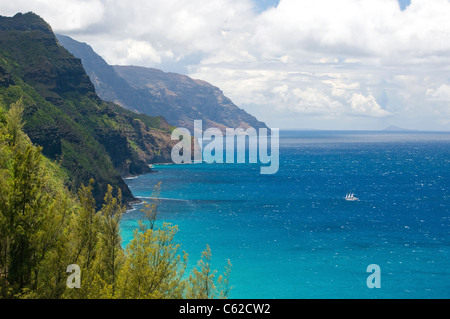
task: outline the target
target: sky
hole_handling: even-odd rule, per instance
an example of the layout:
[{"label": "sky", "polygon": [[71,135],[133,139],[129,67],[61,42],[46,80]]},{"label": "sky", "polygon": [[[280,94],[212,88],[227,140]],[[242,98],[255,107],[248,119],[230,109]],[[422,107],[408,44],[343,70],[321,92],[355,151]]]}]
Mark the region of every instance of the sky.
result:
[{"label": "sky", "polygon": [[87,43],[110,64],[135,65],[158,68],[168,72],[176,72],[207,81],[221,89],[233,102],[273,128],[377,130],[392,126],[421,130],[450,130],[450,18],[450,0],[203,0],[59,0],[0,0],[0,15],[11,16],[18,12],[33,11],[49,22],[54,31]]}]

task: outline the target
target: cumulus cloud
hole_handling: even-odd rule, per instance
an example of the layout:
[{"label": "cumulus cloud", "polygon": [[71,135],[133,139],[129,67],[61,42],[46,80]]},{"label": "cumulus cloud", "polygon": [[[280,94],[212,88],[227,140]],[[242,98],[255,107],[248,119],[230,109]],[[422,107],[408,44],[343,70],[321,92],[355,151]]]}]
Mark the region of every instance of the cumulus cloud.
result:
[{"label": "cumulus cloud", "polygon": [[[97,28],[87,29],[87,33],[92,36],[103,37],[107,39],[132,39],[146,42],[152,46],[161,59],[167,57],[167,52],[171,51],[173,60],[180,60],[188,56],[201,54],[203,58],[210,59],[217,55],[226,61],[233,51],[240,53],[245,50],[240,40],[246,29],[246,21],[250,22],[254,13],[252,2],[245,0],[192,0],[188,1],[180,0],[154,0],[150,1],[138,0],[127,2],[119,0],[109,0],[105,10],[103,22]],[[121,51],[117,51],[115,55],[110,57],[112,64],[128,55],[129,48],[125,48]],[[106,50],[106,43],[98,49]],[[74,35],[78,33],[82,37],[83,33],[75,32]],[[227,51],[221,49],[228,46]]]},{"label": "cumulus cloud", "polygon": [[48,21],[53,29],[61,32],[72,31],[80,31],[85,29],[92,25],[100,22],[104,19],[105,7],[105,3],[100,0],[61,0],[56,3],[55,1],[41,0],[37,1],[21,0],[11,1],[1,0],[1,5],[0,14],[5,15],[13,15],[19,12],[23,13],[32,11],[40,15]]},{"label": "cumulus cloud", "polygon": [[262,48],[276,55],[290,51],[297,54],[306,51],[321,53],[329,53],[333,56],[342,55],[349,57],[356,56],[366,56],[387,57],[393,55],[401,55],[420,56],[432,54],[441,54],[450,50],[450,43],[445,40],[449,38],[450,26],[450,3],[446,0],[413,0],[410,6],[405,11],[401,11],[398,2],[394,0],[379,0],[375,1],[353,0],[318,0],[314,1],[294,0],[282,0],[277,8],[265,12],[259,17],[255,36],[263,47],[265,42],[268,48]]},{"label": "cumulus cloud", "polygon": [[[446,0],[412,0],[406,10],[401,10],[397,0],[280,0],[278,5],[261,12],[252,0],[135,0],[131,1],[111,0],[63,0],[57,2],[46,0],[18,0],[11,2],[2,1],[0,14],[11,15],[17,12],[35,11],[50,23],[55,31],[70,35],[76,39],[87,42],[111,64],[132,64],[153,67],[168,67],[210,82],[218,86],[238,105],[252,110],[255,115],[273,126],[284,126],[287,117],[293,127],[299,118],[314,118],[317,124],[322,119],[362,118],[373,119],[372,128],[389,123],[394,125],[409,124],[413,127],[426,113],[429,127],[448,128],[441,111],[435,118],[427,116],[447,107],[450,96],[450,81],[447,75],[450,63],[450,2]],[[285,116],[282,121],[277,121],[279,114]]]},{"label": "cumulus cloud", "polygon": [[438,100],[441,101],[450,102],[450,85],[448,84],[443,84],[436,88],[435,89],[431,88],[427,89],[426,94],[432,99]]},{"label": "cumulus cloud", "polygon": [[390,113],[382,109],[375,99],[372,95],[366,96],[358,93],[354,93],[351,98],[351,107],[355,114],[359,114],[364,116],[368,116],[381,117],[391,115]]},{"label": "cumulus cloud", "polygon": [[[443,0],[432,1],[414,0],[405,11],[401,11],[398,2],[394,0],[366,1],[360,0],[319,0],[315,1],[281,0],[277,8],[266,11],[256,18],[252,34],[248,39],[251,54],[258,59],[255,65],[256,72],[247,72],[248,65],[229,66],[238,77],[232,78],[223,77],[216,72],[218,66],[225,68],[220,62],[193,68],[195,76],[202,77],[223,85],[236,100],[251,104],[266,105],[267,112],[271,112],[273,105],[279,106],[271,113],[290,110],[293,118],[321,113],[325,119],[333,115],[337,119],[347,116],[377,118],[373,125],[383,125],[394,118],[398,125],[416,125],[418,121],[410,119],[427,115],[430,127],[434,128],[428,115],[443,107],[437,104],[430,105],[430,101],[444,100],[448,97],[446,87],[436,89],[436,83],[449,82],[446,76],[450,59],[450,2]],[[286,74],[309,73],[311,76],[294,78]],[[244,92],[240,92],[245,86],[254,100],[249,101]],[[443,123],[442,115],[436,122]],[[239,83],[247,83],[243,88]],[[253,89],[251,83],[257,84]]]}]

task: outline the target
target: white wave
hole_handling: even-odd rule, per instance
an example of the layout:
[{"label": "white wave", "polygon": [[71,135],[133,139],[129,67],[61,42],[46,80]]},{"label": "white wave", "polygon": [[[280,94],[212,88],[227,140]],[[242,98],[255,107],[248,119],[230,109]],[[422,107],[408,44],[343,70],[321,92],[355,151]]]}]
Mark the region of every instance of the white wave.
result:
[{"label": "white wave", "polygon": [[133,180],[138,178],[140,176],[132,176],[128,177],[125,177],[124,180]]},{"label": "white wave", "polygon": [[136,197],[140,199],[154,200],[156,199],[161,200],[172,201],[176,201],[189,202],[189,200],[182,199],[166,198],[157,197],[159,198],[152,197],[148,197],[138,196]]}]

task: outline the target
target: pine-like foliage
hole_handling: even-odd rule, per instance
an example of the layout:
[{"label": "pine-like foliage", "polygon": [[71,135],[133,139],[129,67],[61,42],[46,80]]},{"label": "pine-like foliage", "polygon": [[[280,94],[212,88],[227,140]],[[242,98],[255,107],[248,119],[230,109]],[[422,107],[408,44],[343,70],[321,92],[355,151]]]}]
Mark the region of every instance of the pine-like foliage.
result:
[{"label": "pine-like foliage", "polygon": [[[184,276],[189,256],[181,250],[181,245],[174,240],[178,227],[165,223],[160,226],[156,221],[160,183],[156,186],[152,202],[144,204],[142,212],[143,218],[127,247],[123,250],[120,232],[120,222],[125,210],[120,189],[115,190],[109,184],[99,211],[93,195],[93,180],[86,186],[82,185],[76,195],[66,188],[61,167],[43,156],[40,147],[33,145],[22,129],[23,102],[21,98],[7,108],[0,104],[0,298],[122,298],[157,298],[161,299],[200,298],[227,298],[229,291],[229,278],[231,263],[226,268],[225,273],[216,279],[216,271],[211,269],[211,251],[208,246],[197,266],[189,277]],[[69,289],[67,285],[68,276],[67,269],[68,265],[78,265],[81,273],[81,288]]]}]

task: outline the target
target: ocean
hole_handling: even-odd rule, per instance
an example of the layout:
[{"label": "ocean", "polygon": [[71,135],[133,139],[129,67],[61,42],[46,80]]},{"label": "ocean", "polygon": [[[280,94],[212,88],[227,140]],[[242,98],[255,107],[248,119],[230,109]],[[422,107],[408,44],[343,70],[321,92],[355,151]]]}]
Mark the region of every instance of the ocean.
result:
[{"label": "ocean", "polygon": [[[154,173],[126,180],[135,197],[146,198],[151,196],[155,184],[162,181],[158,222],[172,223],[180,228],[175,238],[189,255],[188,271],[194,267],[207,244],[211,247],[213,267],[221,274],[229,259],[233,266],[230,278],[231,287],[230,299],[364,298],[411,299],[450,298],[450,133],[415,132],[289,131],[280,131],[280,167],[276,175],[260,175],[260,164],[218,164],[156,165]],[[137,206],[122,217],[121,230],[124,247],[129,242],[142,214]],[[369,288],[367,267],[372,264],[379,265],[379,288]],[[346,193],[354,193],[360,200],[351,202],[345,200]]]}]

